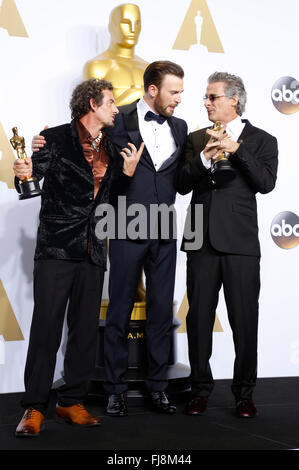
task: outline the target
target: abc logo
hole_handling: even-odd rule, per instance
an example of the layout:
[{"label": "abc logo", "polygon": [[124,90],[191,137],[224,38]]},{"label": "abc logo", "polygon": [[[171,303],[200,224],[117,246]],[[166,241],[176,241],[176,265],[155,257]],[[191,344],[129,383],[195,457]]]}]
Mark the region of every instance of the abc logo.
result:
[{"label": "abc logo", "polygon": [[289,211],[285,211],[278,214],[273,220],[271,226],[271,236],[274,241],[280,248],[289,249],[296,247],[299,242],[299,217],[295,214]]},{"label": "abc logo", "polygon": [[272,89],[271,95],[273,103],[277,110],[285,114],[293,114],[299,110],[299,82],[295,78],[289,77],[282,77],[276,81]]}]

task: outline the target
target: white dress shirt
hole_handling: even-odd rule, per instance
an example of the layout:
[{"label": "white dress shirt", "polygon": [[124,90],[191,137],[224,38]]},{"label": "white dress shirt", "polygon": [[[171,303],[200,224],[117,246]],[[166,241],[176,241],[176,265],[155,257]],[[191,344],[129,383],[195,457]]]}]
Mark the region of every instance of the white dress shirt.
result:
[{"label": "white dress shirt", "polygon": [[[237,117],[226,125],[226,131],[231,140],[237,142],[238,139],[245,125],[242,121],[240,116],[237,116]],[[206,159],[203,154],[203,152],[201,152],[201,158],[203,163],[206,168],[210,168],[211,166],[211,160],[206,160]]]},{"label": "white dress shirt", "polygon": [[170,128],[167,120],[162,124],[160,124],[155,121],[145,121],[144,116],[149,111],[153,111],[148,105],[142,97],[137,104],[137,110],[140,134],[156,169],[157,172],[164,161],[168,159],[176,150],[176,145]]}]

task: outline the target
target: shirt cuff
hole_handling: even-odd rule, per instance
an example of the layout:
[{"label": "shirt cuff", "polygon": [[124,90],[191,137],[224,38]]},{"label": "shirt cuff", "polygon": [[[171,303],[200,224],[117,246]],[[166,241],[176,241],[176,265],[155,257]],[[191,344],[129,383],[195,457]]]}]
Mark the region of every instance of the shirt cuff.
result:
[{"label": "shirt cuff", "polygon": [[202,162],[205,168],[209,169],[210,167],[211,169],[211,160],[206,160],[205,156],[204,155],[202,151],[200,154],[200,155]]}]

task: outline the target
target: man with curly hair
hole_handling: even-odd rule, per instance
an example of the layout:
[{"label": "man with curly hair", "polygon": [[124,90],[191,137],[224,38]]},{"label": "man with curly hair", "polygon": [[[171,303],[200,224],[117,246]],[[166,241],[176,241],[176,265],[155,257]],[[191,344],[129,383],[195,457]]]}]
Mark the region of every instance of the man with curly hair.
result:
[{"label": "man with curly hair", "polygon": [[[148,65],[143,74],[144,95],[141,99],[120,107],[114,127],[107,129],[107,134],[117,150],[126,159],[130,159],[131,149],[127,147],[130,140],[138,149],[144,142],[144,151],[133,174],[111,192],[111,203],[114,209],[116,233],[114,237],[109,237],[109,303],[105,325],[104,344],[105,390],[108,397],[106,412],[109,416],[120,417],[128,415],[127,397],[128,383],[126,375],[128,367],[128,328],[143,266],[146,280],[146,290],[147,318],[145,330],[147,355],[145,384],[151,409],[158,413],[174,414],[176,409],[167,396],[168,380],[167,372],[170,351],[173,320],[173,296],[175,280],[176,258],[176,239],[173,220],[157,213],[151,218],[152,209],[166,207],[171,210],[175,201],[176,193],[173,183],[176,168],[187,137],[187,122],[173,115],[182,98],[184,71],[180,65],[166,60],[157,60]],[[145,220],[139,233],[133,233],[131,210],[135,204],[144,208]],[[45,139],[38,135],[33,137],[32,150],[38,152],[45,144]],[[116,196],[122,196],[126,203],[121,207]],[[168,223],[169,231],[162,229]]]},{"label": "man with curly hair", "polygon": [[34,306],[25,371],[25,393],[22,400],[25,413],[16,430],[16,436],[38,436],[44,421],[55,370],[56,356],[61,340],[66,309],[68,304],[67,315],[68,335],[64,363],[64,383],[57,389],[58,401],[55,414],[59,420],[83,426],[92,427],[100,424],[99,418],[91,415],[84,406],[83,401],[95,363],[97,330],[104,275],[106,268],[106,240],[100,240],[95,236],[96,206],[107,203],[113,182],[119,183],[131,177],[139,160],[143,147],[137,152],[136,147],[131,146],[131,158],[120,157],[102,129],[112,127],[118,111],[114,101],[112,84],[104,80],[90,79],[78,85],[73,92],[70,103],[72,122],[42,131],[46,141],[46,146],[26,160],[17,159],[14,165],[17,191],[21,179],[33,175],[43,182],[40,216],[34,260]]}]

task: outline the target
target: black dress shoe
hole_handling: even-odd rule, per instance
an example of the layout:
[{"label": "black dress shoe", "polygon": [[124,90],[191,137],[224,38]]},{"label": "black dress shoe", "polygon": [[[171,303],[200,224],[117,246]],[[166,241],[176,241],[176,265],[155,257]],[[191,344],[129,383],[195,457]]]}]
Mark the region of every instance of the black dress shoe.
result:
[{"label": "black dress shoe", "polygon": [[119,393],[121,394],[113,394],[109,395],[107,408],[106,409],[106,413],[111,416],[125,416],[128,414],[128,410],[126,400],[125,394],[123,393]]},{"label": "black dress shoe", "polygon": [[152,403],[154,410],[160,413],[168,414],[172,414],[176,413],[176,406],[175,406],[169,402],[168,398],[165,392],[161,391],[159,392],[151,392],[150,395]]},{"label": "black dress shoe", "polygon": [[236,413],[238,417],[243,418],[251,418],[256,416],[257,414],[257,410],[252,400],[250,399],[242,399],[236,403]]},{"label": "black dress shoe", "polygon": [[202,415],[205,411],[207,406],[207,401],[209,400],[205,397],[197,396],[199,397],[195,397],[188,402],[185,408],[185,413],[189,415],[194,415],[194,416],[198,415]]}]

